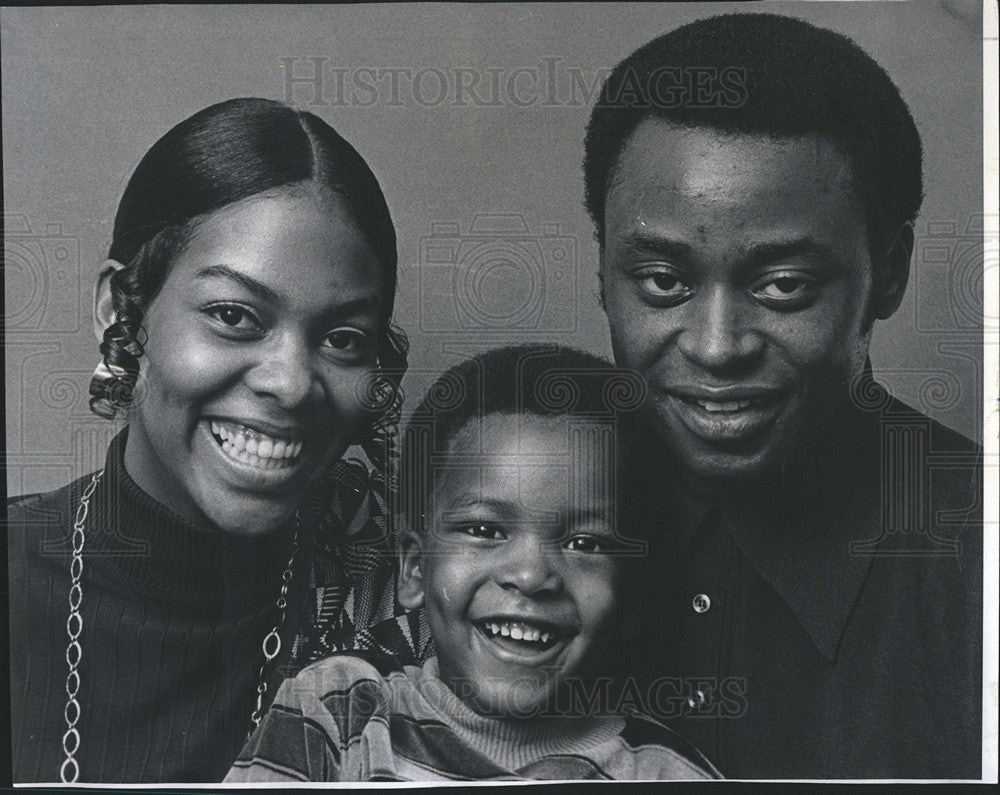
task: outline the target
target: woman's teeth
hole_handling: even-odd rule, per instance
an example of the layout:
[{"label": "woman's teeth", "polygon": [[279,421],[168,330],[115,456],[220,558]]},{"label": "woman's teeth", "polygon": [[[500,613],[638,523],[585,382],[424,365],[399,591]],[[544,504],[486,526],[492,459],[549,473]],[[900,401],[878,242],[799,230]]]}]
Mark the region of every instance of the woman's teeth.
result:
[{"label": "woman's teeth", "polygon": [[224,452],[230,457],[245,465],[266,469],[276,469],[292,466],[300,455],[303,445],[301,441],[292,441],[271,437],[237,423],[211,421],[211,431]]},{"label": "woman's teeth", "polygon": [[492,621],[485,621],[482,626],[488,635],[506,637],[516,640],[528,642],[535,642],[546,644],[555,638],[554,632],[544,631],[525,622],[518,622],[504,621],[500,622]]}]

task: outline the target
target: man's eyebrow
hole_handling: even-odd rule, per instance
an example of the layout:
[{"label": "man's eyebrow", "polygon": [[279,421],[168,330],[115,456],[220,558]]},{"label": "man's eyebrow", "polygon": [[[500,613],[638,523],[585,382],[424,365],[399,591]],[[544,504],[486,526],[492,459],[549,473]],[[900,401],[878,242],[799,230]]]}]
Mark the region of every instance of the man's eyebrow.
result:
[{"label": "man's eyebrow", "polygon": [[827,258],[836,258],[837,254],[832,248],[810,236],[775,241],[763,242],[749,246],[747,250],[748,259],[758,265],[770,261],[783,259],[799,255],[818,255]]},{"label": "man's eyebrow", "polygon": [[198,278],[226,278],[236,282],[260,299],[273,303],[277,303],[281,300],[276,292],[266,285],[235,269],[223,264],[219,264],[204,267],[198,270],[195,275]]},{"label": "man's eyebrow", "polygon": [[660,235],[647,230],[638,229],[631,232],[624,240],[624,245],[636,251],[653,253],[676,259],[686,259],[692,257],[693,249],[691,245],[685,242]]}]

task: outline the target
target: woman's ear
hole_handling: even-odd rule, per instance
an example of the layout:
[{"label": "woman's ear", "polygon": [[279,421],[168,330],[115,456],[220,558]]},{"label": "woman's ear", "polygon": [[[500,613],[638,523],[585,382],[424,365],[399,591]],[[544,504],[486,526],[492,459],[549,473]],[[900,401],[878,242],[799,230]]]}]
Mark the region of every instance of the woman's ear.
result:
[{"label": "woman's ear", "polygon": [[399,562],[398,601],[406,610],[415,610],[423,606],[424,600],[423,570],[422,566],[423,540],[420,535],[408,529],[401,537],[398,554]]},{"label": "woman's ear", "polygon": [[115,320],[115,313],[110,283],[112,275],[124,266],[115,260],[109,259],[103,263],[94,291],[94,332],[99,342],[103,341],[105,331]]}]

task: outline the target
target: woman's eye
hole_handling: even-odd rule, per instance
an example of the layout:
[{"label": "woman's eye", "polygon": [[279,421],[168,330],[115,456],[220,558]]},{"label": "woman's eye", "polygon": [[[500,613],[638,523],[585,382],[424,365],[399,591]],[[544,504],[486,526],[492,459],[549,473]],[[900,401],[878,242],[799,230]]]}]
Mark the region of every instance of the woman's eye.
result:
[{"label": "woman's eye", "polygon": [[503,539],[505,535],[499,526],[488,523],[475,523],[466,525],[460,528],[461,532],[473,537],[491,540],[496,540]]},{"label": "woman's eye", "polygon": [[348,328],[342,328],[330,332],[324,339],[324,344],[337,353],[360,357],[368,353],[370,346],[370,339],[368,335],[356,329]]},{"label": "woman's eye", "polygon": [[241,307],[234,305],[217,305],[208,309],[211,315],[222,323],[234,329],[249,331],[259,329],[260,325],[254,316],[247,310]]},{"label": "woman's eye", "polygon": [[566,543],[566,548],[573,551],[594,553],[607,551],[607,546],[604,541],[593,536],[585,535],[578,535],[570,538]]},{"label": "woman's eye", "polygon": [[681,301],[690,295],[693,291],[677,274],[664,268],[642,270],[636,275],[641,288],[649,298],[659,302],[675,303]]}]

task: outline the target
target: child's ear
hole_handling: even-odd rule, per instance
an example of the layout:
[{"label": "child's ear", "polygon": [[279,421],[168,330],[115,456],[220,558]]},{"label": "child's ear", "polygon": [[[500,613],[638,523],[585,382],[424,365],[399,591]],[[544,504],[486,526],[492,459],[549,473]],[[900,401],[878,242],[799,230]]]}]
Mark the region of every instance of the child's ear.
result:
[{"label": "child's ear", "polygon": [[423,606],[424,600],[423,572],[422,565],[423,540],[419,534],[408,529],[403,534],[400,540],[398,556],[399,561],[398,598],[400,604],[407,610],[415,610]]},{"label": "child's ear", "polygon": [[124,266],[115,260],[109,259],[103,263],[94,291],[94,332],[99,342],[103,341],[105,331],[115,320],[115,311],[113,303],[110,282],[112,275]]}]

